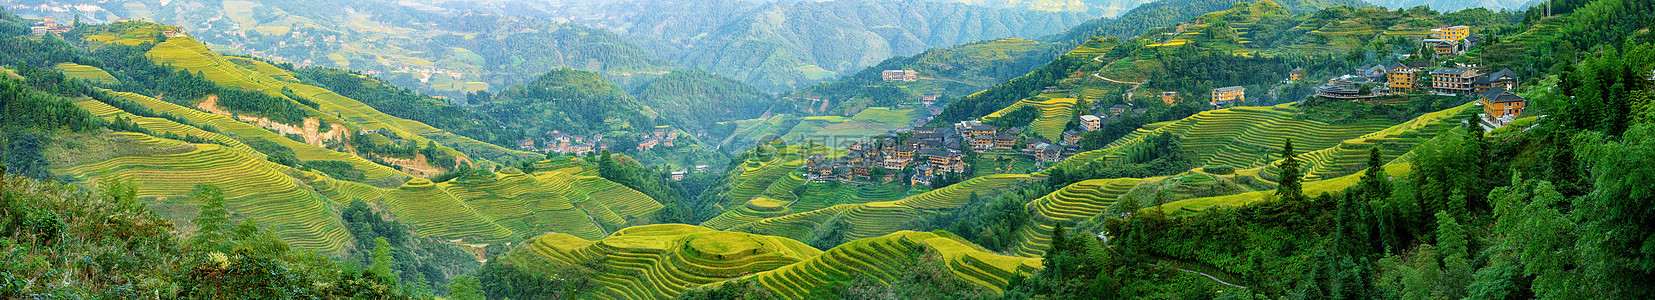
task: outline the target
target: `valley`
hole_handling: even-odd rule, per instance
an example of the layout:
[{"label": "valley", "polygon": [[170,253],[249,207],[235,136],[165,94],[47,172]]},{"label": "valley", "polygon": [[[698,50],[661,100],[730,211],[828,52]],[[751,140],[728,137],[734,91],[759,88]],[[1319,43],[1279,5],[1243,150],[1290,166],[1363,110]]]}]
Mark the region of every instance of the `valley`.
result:
[{"label": "valley", "polygon": [[[333,298],[394,299],[1423,299],[1640,299],[1655,295],[1648,245],[1655,157],[1655,4],[1647,0],[1559,0],[1546,7],[1505,2],[1439,3],[1284,0],[768,2],[764,1],[529,1],[329,2],[6,2],[0,23],[0,258],[0,298],[244,299]],[[75,19],[22,17],[61,8],[73,8]]]}]

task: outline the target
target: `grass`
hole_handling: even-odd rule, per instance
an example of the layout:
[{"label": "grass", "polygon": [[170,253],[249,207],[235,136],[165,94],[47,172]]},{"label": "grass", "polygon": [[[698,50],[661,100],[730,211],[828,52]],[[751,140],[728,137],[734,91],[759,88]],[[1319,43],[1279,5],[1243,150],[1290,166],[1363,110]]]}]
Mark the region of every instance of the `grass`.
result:
[{"label": "grass", "polygon": [[95,82],[114,84],[118,83],[117,79],[102,69],[95,67],[71,63],[60,63],[54,67],[59,70],[66,76],[71,78],[84,79]]},{"label": "grass", "polygon": [[[450,239],[463,239],[479,242],[497,242],[549,232],[566,233],[583,239],[600,239],[615,229],[650,222],[652,215],[663,207],[660,203],[637,191],[598,177],[579,174],[586,172],[584,165],[528,174],[518,172],[494,173],[492,178],[481,180],[454,180],[437,184],[418,178],[396,189],[381,189],[359,183],[335,180],[319,174],[311,174],[303,180],[331,199],[338,201],[382,199],[399,219],[410,224],[419,235]],[[564,164],[585,164],[564,157]],[[549,166],[557,163],[542,161]]]}]

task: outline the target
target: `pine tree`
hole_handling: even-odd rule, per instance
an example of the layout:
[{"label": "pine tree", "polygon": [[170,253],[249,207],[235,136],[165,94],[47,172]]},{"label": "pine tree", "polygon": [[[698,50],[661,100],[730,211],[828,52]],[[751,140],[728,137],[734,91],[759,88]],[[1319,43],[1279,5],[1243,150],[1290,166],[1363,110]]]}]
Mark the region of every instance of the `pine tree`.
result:
[{"label": "pine tree", "polygon": [[1390,180],[1384,169],[1381,153],[1377,145],[1369,149],[1370,153],[1367,165],[1369,165],[1358,185],[1361,187],[1361,194],[1368,199],[1383,199],[1389,197],[1391,190],[1391,185]]},{"label": "pine tree", "polygon": [[398,279],[398,272],[393,269],[395,262],[391,252],[393,251],[388,241],[383,236],[375,239],[372,257],[372,261],[368,271],[375,276],[393,286],[397,285]]},{"label": "pine tree", "polygon": [[198,216],[191,221],[199,228],[192,240],[193,244],[209,251],[216,251],[223,252],[228,250],[228,234],[232,227],[222,190],[218,187],[213,185],[201,185],[191,194],[191,198],[198,203]]},{"label": "pine tree", "polygon": [[1297,159],[1293,149],[1290,137],[1285,143],[1282,152],[1283,160],[1279,167],[1281,169],[1279,185],[1277,192],[1277,196],[1282,200],[1291,202],[1304,200],[1304,196],[1302,193],[1302,171],[1300,170],[1301,164]]},{"label": "pine tree", "polygon": [[1062,274],[1061,267],[1056,265],[1057,258],[1065,251],[1067,246],[1066,233],[1062,223],[1058,223],[1053,230],[1052,235],[1050,248],[1045,254],[1042,262],[1044,266],[1044,270],[1043,274],[1049,274],[1049,278],[1061,278]]}]

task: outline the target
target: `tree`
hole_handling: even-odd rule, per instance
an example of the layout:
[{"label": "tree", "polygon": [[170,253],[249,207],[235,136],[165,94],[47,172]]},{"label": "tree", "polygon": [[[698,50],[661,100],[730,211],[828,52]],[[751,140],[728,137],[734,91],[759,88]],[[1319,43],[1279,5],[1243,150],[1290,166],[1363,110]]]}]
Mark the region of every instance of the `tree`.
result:
[{"label": "tree", "polygon": [[456,300],[485,300],[486,298],[482,290],[481,284],[475,277],[463,275],[452,278],[447,297]]},{"label": "tree", "polygon": [[1464,228],[1456,221],[1454,217],[1445,211],[1438,211],[1435,215],[1437,222],[1437,246],[1442,259],[1443,269],[1439,279],[1439,288],[1440,295],[1453,299],[1461,298],[1467,295],[1467,287],[1472,283],[1473,269],[1469,262],[1468,243]]},{"label": "tree", "polygon": [[197,226],[197,233],[192,239],[192,244],[210,251],[224,252],[229,249],[228,233],[232,225],[229,219],[229,212],[225,206],[225,201],[222,190],[216,186],[211,184],[198,186],[189,198],[198,203],[198,216],[191,222]]},{"label": "tree", "polygon": [[381,237],[375,239],[371,264],[368,271],[375,276],[392,285],[397,285],[399,272],[394,271],[393,267],[396,262],[392,255],[392,248],[389,243],[385,238]]},{"label": "tree", "polygon": [[1300,163],[1297,159],[1292,146],[1291,138],[1286,140],[1282,150],[1283,161],[1279,164],[1280,172],[1280,177],[1278,189],[1276,194],[1281,200],[1290,202],[1303,201],[1305,198],[1302,192],[1302,174],[1300,168]]},{"label": "tree", "polygon": [[43,146],[38,136],[32,134],[23,134],[12,142],[9,146],[9,153],[5,156],[5,160],[2,164],[8,166],[8,169],[16,174],[39,180],[49,179],[51,175],[47,169],[48,164],[42,153]]},{"label": "tree", "polygon": [[1388,174],[1384,171],[1382,157],[1378,145],[1370,148],[1370,154],[1367,164],[1368,168],[1365,170],[1364,175],[1358,185],[1361,190],[1361,194],[1368,199],[1383,199],[1389,197],[1391,188],[1391,183]]}]

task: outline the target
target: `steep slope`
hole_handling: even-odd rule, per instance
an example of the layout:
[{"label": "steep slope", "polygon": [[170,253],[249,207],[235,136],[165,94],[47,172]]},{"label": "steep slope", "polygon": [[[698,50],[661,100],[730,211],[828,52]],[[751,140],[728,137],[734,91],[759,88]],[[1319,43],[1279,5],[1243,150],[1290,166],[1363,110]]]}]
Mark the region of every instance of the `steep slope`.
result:
[{"label": "steep slope", "polygon": [[823,251],[788,238],[713,230],[689,225],[662,224],[626,228],[595,242],[564,234],[551,234],[538,237],[491,262],[491,268],[510,268],[541,276],[588,280],[593,287],[562,296],[573,298],[614,299],[669,299],[693,288],[723,284],[731,280],[753,281],[783,299],[810,299],[830,297],[860,276],[888,282],[922,262],[942,264],[949,274],[971,284],[996,291],[1014,277],[1028,274],[1040,268],[1039,260],[995,255],[945,232],[901,232],[865,239]]},{"label": "steep slope", "polygon": [[773,95],[730,78],[698,70],[677,70],[634,88],[630,92],[644,105],[658,112],[669,112],[662,115],[663,122],[676,125],[690,132],[694,132],[711,129],[719,122],[756,118],[773,108]]}]

